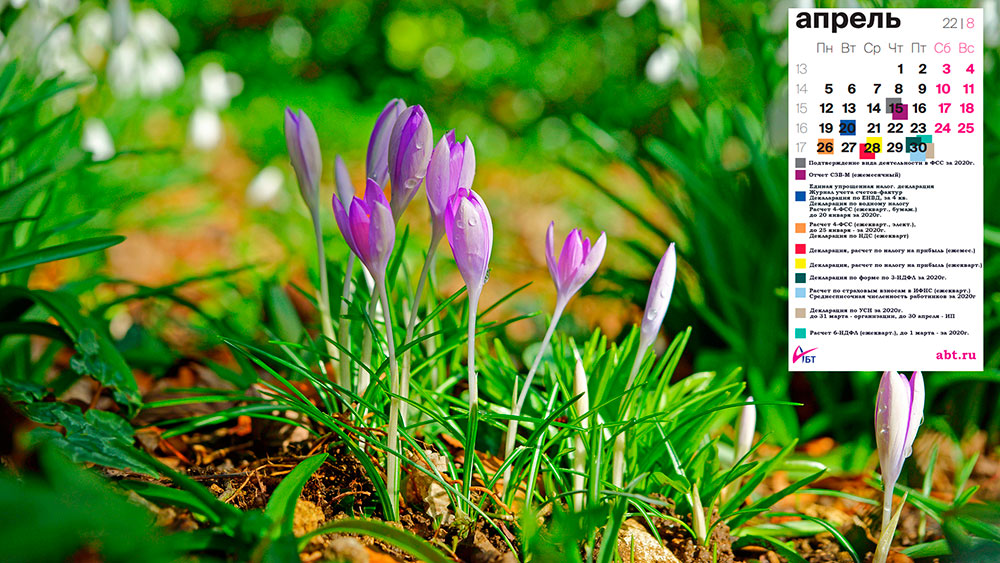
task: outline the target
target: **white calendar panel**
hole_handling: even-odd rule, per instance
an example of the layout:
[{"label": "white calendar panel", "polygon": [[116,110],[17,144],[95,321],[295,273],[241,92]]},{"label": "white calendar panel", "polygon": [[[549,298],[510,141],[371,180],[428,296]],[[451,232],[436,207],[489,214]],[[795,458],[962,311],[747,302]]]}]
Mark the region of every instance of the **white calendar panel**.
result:
[{"label": "white calendar panel", "polygon": [[983,366],[983,74],[982,9],[791,9],[789,11],[789,223],[788,227],[789,369],[796,371],[914,370],[979,371]]}]

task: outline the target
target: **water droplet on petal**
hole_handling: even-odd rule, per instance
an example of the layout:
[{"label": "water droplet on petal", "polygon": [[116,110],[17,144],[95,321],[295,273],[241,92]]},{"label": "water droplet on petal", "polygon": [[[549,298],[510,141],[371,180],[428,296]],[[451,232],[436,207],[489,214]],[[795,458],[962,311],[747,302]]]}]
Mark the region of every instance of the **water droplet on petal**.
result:
[{"label": "water droplet on petal", "polygon": [[477,225],[477,220],[474,216],[470,216],[468,219],[468,226],[473,227]]}]

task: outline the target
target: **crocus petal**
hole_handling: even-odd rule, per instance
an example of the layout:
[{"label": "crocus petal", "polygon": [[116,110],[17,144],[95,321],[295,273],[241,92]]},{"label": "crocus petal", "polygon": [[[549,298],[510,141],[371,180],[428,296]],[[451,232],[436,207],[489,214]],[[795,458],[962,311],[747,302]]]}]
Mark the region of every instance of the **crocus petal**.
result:
[{"label": "crocus petal", "polygon": [[303,197],[309,207],[315,212],[318,202],[318,188],[322,165],[319,143],[315,129],[307,115],[303,111],[294,112],[289,108],[285,109],[285,128],[286,144],[291,162]]},{"label": "crocus petal", "polygon": [[433,143],[431,125],[422,107],[416,104],[404,110],[398,117],[390,138],[388,155],[392,194],[391,205],[394,217],[398,220],[415,195],[427,171]]},{"label": "crocus petal", "polygon": [[562,291],[560,280],[558,273],[558,264],[554,255],[553,241],[554,235],[554,222],[550,222],[546,235],[546,260],[550,274],[556,287],[558,294]]},{"label": "crocus petal", "polygon": [[395,242],[395,224],[388,204],[381,201],[374,201],[371,210],[371,220],[369,234],[369,250],[373,263],[370,270],[374,276],[385,276],[387,265]]},{"label": "crocus petal", "polygon": [[443,221],[445,209],[450,198],[455,192],[451,185],[450,147],[447,136],[443,136],[433,150],[426,176],[426,193],[433,221]]},{"label": "crocus petal", "polygon": [[470,139],[466,137],[463,147],[463,157],[461,170],[458,181],[457,187],[462,188],[471,188],[475,174],[476,168],[476,162],[474,146]]},{"label": "crocus petal", "polygon": [[397,98],[389,101],[377,119],[370,138],[366,161],[366,169],[367,177],[373,179],[381,186],[385,186],[389,173],[389,162],[388,158],[389,142],[395,123],[400,113],[407,108],[404,101]]},{"label": "crocus petal", "polygon": [[582,259],[582,243],[580,229],[572,229],[564,243],[558,262],[558,274],[563,287],[571,287],[576,272]]},{"label": "crocus petal", "polygon": [[923,417],[924,400],[925,394],[923,378],[921,372],[918,371],[913,373],[908,383],[910,390],[909,408],[907,419],[907,427],[903,445],[902,455],[899,461],[900,467],[906,458],[910,456],[912,452],[912,446]]},{"label": "crocus petal", "polygon": [[[349,217],[349,213],[344,204],[335,196],[333,199],[333,208],[337,224],[346,242],[354,254],[360,256],[360,253],[357,245],[354,241]],[[347,205],[351,205],[351,202],[347,202]]]},{"label": "crocus petal", "polygon": [[587,248],[589,245],[589,238],[584,242],[584,258],[577,270],[573,283],[577,290],[590,280],[600,265],[604,256],[606,248],[606,235],[603,231],[600,236],[592,248]]},{"label": "crocus petal", "polygon": [[366,181],[366,189],[364,199],[369,212],[371,212],[373,206],[377,203],[387,206],[389,205],[389,201],[386,197],[382,188],[373,180],[370,179]]},{"label": "crocus petal", "polygon": [[369,253],[370,246],[368,242],[369,238],[370,225],[371,219],[369,211],[363,200],[354,197],[348,215],[350,222],[351,235],[357,246],[356,253],[360,259],[370,271],[374,269],[371,255]]},{"label": "crocus petal", "polygon": [[355,190],[344,162],[340,155],[337,155],[335,161],[335,176],[337,196],[344,206],[349,206],[355,194]]},{"label": "crocus petal", "polygon": [[446,234],[458,267],[466,283],[470,296],[478,297],[485,282],[485,276],[491,254],[493,233],[491,217],[481,198],[473,190],[461,189],[450,199],[446,213]]},{"label": "crocus petal", "polygon": [[877,444],[883,480],[889,487],[894,486],[900,474],[904,457],[909,420],[912,389],[905,376],[892,371],[888,371],[883,374],[880,384],[876,412]]},{"label": "crocus petal", "polygon": [[653,276],[648,296],[644,315],[640,328],[640,336],[646,343],[651,343],[660,329],[670,302],[676,274],[676,261],[675,246],[672,242],[661,259]]}]

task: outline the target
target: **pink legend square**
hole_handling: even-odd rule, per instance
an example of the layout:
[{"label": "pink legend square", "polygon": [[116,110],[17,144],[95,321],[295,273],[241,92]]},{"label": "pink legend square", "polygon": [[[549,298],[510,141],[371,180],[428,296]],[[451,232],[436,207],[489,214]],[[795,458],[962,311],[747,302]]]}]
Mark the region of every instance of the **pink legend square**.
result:
[{"label": "pink legend square", "polygon": [[795,176],[796,180],[805,180],[806,178],[806,171],[804,170],[796,170],[795,172]]},{"label": "pink legend square", "polygon": [[806,245],[804,244],[795,244],[795,253],[798,254],[805,254],[806,252]]}]

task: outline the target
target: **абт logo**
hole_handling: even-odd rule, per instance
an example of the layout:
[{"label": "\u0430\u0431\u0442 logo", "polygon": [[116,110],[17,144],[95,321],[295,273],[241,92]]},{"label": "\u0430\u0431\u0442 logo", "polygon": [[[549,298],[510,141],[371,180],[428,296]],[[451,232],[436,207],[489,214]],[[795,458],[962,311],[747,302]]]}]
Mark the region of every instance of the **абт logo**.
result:
[{"label": "\u0430\u0431\u0442 logo", "polygon": [[797,363],[801,359],[803,363],[814,363],[816,356],[814,355],[809,355],[810,353],[815,351],[818,348],[814,348],[807,350],[805,350],[799,345],[793,353],[792,358],[792,364]]}]

